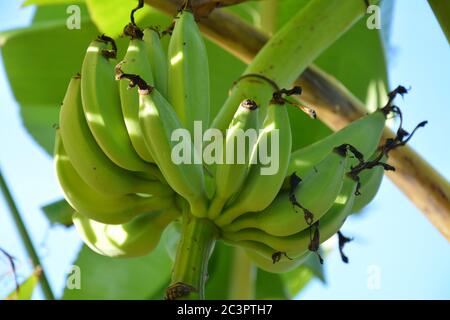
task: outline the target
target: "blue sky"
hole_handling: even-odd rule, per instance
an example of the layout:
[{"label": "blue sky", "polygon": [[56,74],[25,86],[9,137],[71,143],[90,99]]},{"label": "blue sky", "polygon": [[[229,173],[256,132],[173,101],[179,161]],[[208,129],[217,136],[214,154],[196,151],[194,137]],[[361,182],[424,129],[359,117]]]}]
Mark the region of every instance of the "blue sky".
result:
[{"label": "blue sky", "polygon": [[[326,260],[327,286],[313,280],[300,295],[299,299],[450,299],[450,293],[450,245],[427,220],[389,180],[385,179],[377,197],[362,216],[349,219],[342,231],[356,239],[345,248],[351,264],[343,264],[337,252],[333,252]],[[447,131],[450,114],[450,98],[448,91],[450,84],[450,52],[448,44],[425,0],[396,0],[389,58],[390,81],[392,85],[402,84],[413,89],[399,104],[404,110],[406,127],[411,128],[425,118],[430,124],[415,136],[410,145],[417,150],[448,179],[450,179],[450,151]],[[54,177],[51,159],[34,142],[21,125],[18,106],[9,89],[2,62],[0,60],[0,167],[7,180],[34,241],[40,253],[56,295],[62,292],[65,282],[65,277],[81,243],[76,232],[59,227],[50,229],[40,207],[61,197],[58,185]],[[15,256],[19,262],[19,275],[26,276],[30,271],[29,262],[8,212],[4,199],[0,196],[0,246]],[[32,8],[19,9],[20,2],[2,1],[0,5],[0,31],[26,25],[30,21],[33,12]],[[0,258],[0,296],[4,296],[11,288],[11,278],[4,275],[7,269],[5,265],[6,261]],[[42,298],[38,291],[35,297]]]}]

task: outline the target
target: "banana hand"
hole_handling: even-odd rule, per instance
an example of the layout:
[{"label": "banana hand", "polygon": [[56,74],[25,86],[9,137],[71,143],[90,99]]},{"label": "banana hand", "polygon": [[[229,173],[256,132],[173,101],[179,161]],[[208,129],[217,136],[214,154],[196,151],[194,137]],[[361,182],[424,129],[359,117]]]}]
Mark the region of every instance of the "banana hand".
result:
[{"label": "banana hand", "polygon": [[89,218],[101,222],[111,224],[118,224],[127,222],[136,216],[149,211],[165,209],[173,205],[173,197],[159,197],[149,196],[145,197],[134,194],[129,194],[121,196],[109,196],[99,192],[94,189],[83,180],[74,168],[65,150],[58,130],[56,134],[54,162],[55,170],[61,187],[66,199],[74,209]]},{"label": "banana hand", "polygon": [[[229,206],[214,222],[220,226],[225,226],[244,213],[261,211],[267,208],[275,198],[281,187],[286,174],[290,156],[292,142],[291,131],[288,113],[285,105],[279,105],[274,103],[269,105],[266,118],[263,124],[263,131],[260,135],[253,156],[258,157],[258,161],[250,166],[250,171],[243,187],[238,193]],[[276,172],[269,174],[265,172],[267,165],[266,157],[269,149],[273,159],[278,159],[278,166]],[[252,159],[252,163],[256,162]]]},{"label": "banana hand", "polygon": [[[221,154],[223,163],[215,165],[215,193],[208,215],[212,220],[218,216],[226,202],[243,186],[249,168],[251,153],[257,141],[258,106],[252,100],[246,100],[241,103],[228,129]],[[248,136],[248,143],[245,141]]]},{"label": "banana hand", "polygon": [[227,226],[223,226],[223,229],[229,232],[233,232],[247,228],[256,228],[275,236],[286,236],[294,234],[306,229],[313,223],[321,218],[332,206],[342,187],[349,156],[347,154],[346,148],[342,147],[338,147],[316,166],[310,170],[304,179],[297,187],[295,191],[295,198],[293,198],[291,192],[284,192],[280,193],[269,207],[261,212],[247,214],[240,217]]},{"label": "banana hand", "polygon": [[123,118],[118,86],[114,79],[114,67],[108,59],[110,51],[106,51],[107,43],[103,38],[99,38],[90,44],[83,62],[81,76],[81,91],[82,103],[88,125],[95,139],[102,150],[114,163],[123,168],[133,171],[141,172],[155,178],[159,173],[156,167],[142,160],[135,151],[132,144]]},{"label": "banana hand", "polygon": [[145,255],[149,253],[158,245],[162,233],[169,223],[179,216],[179,212],[173,208],[162,211],[150,212],[137,217],[125,224],[119,225],[110,225],[97,222],[77,213],[73,214],[73,221],[76,228],[85,243],[95,252],[108,257],[123,258],[137,257]]},{"label": "banana hand", "polygon": [[[315,230],[308,228],[296,234],[288,236],[273,236],[261,230],[255,229],[245,229],[235,232],[226,232],[222,234],[225,239],[239,243],[243,241],[247,241],[260,242],[276,251],[283,252],[289,257],[295,258],[300,256],[309,250],[311,242],[311,232]],[[345,178],[344,185],[339,195],[336,199],[332,207],[327,212],[318,222],[319,238],[319,242],[322,243],[338,232],[346,218],[351,212],[355,197],[355,193],[357,182],[349,178]]]},{"label": "banana hand", "polygon": [[102,193],[106,195],[118,196],[127,194],[138,193],[161,196],[167,196],[173,193],[168,186],[157,181],[151,181],[137,177],[134,173],[117,166],[106,156],[96,142],[90,131],[85,118],[81,102],[80,86],[81,80],[78,76],[71,79],[60,112],[60,134],[64,144],[64,148],[72,165],[83,180],[93,189],[98,193]]}]

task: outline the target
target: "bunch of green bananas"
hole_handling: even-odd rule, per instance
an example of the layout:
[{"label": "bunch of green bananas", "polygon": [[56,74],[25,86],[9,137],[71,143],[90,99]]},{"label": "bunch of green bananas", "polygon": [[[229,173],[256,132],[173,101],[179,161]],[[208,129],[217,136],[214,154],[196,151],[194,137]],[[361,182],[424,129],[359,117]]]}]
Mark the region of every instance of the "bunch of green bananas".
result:
[{"label": "bunch of green bananas", "polygon": [[[184,212],[194,217],[210,219],[217,226],[219,237],[230,245],[246,248],[249,257],[260,267],[270,272],[283,272],[300,265],[310,253],[317,251],[319,244],[338,232],[347,216],[368,204],[377,193],[383,174],[383,166],[352,175],[352,168],[375,156],[385,123],[386,111],[380,110],[368,115],[313,145],[291,152],[291,129],[287,110],[289,103],[282,97],[286,90],[274,90],[272,99],[262,108],[245,96],[237,106],[222,143],[227,155],[220,154],[221,162],[207,166],[194,161],[190,163],[175,163],[171,157],[176,144],[171,137],[175,130],[185,128],[193,135],[195,121],[201,121],[203,128],[208,128],[210,107],[208,58],[203,40],[191,11],[182,10],[176,20],[167,53],[163,48],[158,31],[150,28],[142,31],[134,25],[127,51],[122,61],[116,61],[117,51],[114,41],[106,36],[100,36],[88,47],[80,73],[71,79],[61,109],[55,148],[55,166],[58,178],[66,199],[75,210],[73,221],[83,240],[94,252],[113,257],[132,257],[147,254],[155,248],[167,226],[178,221]],[[228,147],[240,133],[252,129],[259,134],[245,143],[245,150],[237,150],[228,158]],[[268,154],[276,155],[278,164],[275,172],[268,174]],[[194,142],[189,140],[192,159],[204,154]]]}]

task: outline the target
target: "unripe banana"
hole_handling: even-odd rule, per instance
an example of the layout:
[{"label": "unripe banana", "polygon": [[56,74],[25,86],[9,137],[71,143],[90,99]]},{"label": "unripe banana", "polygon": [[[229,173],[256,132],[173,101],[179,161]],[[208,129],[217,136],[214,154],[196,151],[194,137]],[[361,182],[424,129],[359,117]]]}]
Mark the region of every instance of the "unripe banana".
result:
[{"label": "unripe banana", "polygon": [[[359,175],[361,186],[359,192],[360,194],[356,197],[351,211],[354,213],[360,211],[374,199],[381,185],[383,178],[385,169],[381,166],[377,166],[369,170],[362,171]],[[386,162],[387,158],[386,156],[379,161]]]},{"label": "unripe banana", "polygon": [[79,76],[75,76],[70,82],[60,112],[60,131],[61,137],[64,143],[64,147],[76,171],[87,184],[99,193],[116,196],[134,193],[142,193],[160,196],[166,196],[173,193],[171,189],[166,185],[158,181],[151,181],[137,177],[131,172],[119,167],[110,160],[103,152],[96,142],[90,131],[85,118],[81,101],[80,86],[81,81]]},{"label": "unripe banana", "polygon": [[162,211],[150,212],[136,217],[128,223],[119,225],[110,225],[97,222],[77,213],[73,214],[73,221],[77,231],[87,246],[97,253],[105,256],[117,258],[126,258],[143,256],[151,252],[158,245],[163,231],[170,222],[179,216],[179,212],[173,208]]},{"label": "unripe banana", "polygon": [[81,75],[81,90],[82,102],[87,122],[92,133],[99,146],[110,159],[119,166],[127,170],[142,172],[153,176],[155,173],[155,168],[141,159],[136,152],[133,147],[123,118],[118,86],[114,79],[114,65],[110,62],[105,54],[107,43],[100,38],[91,43],[84,58]]},{"label": "unripe banana", "polygon": [[210,88],[208,58],[206,48],[192,12],[188,10],[183,10],[176,21],[172,36],[170,40],[168,52],[169,64],[169,73],[168,94],[169,100],[173,106],[183,126],[193,133],[194,121],[202,121],[203,127],[205,128],[209,127],[210,99]]},{"label": "unripe banana", "polygon": [[275,273],[283,273],[288,272],[298,267],[305,262],[308,257],[311,253],[310,252],[306,252],[302,255],[297,258],[286,257],[282,257],[279,261],[275,262],[271,259],[267,259],[255,251],[249,250],[245,250],[248,256],[259,268],[268,272]]},{"label": "unripe banana", "polygon": [[215,128],[219,130],[224,134],[240,102],[246,99],[250,99],[256,102],[260,109],[260,122],[266,121],[264,115],[266,114],[270,99],[272,98],[274,88],[264,80],[252,77],[247,79],[239,80],[232,89],[227,99],[216,115],[211,124],[211,128]]},{"label": "unripe banana", "polygon": [[[254,156],[260,158],[260,150],[265,150],[271,153],[272,157],[278,157],[278,169],[275,174],[265,174],[264,170],[267,170],[266,159],[258,159],[257,163],[251,165],[248,176],[243,187],[230,205],[215,221],[218,226],[224,226],[230,223],[236,218],[241,215],[248,212],[256,212],[264,210],[272,203],[279,191],[286,175],[288,165],[291,151],[292,141],[291,131],[288,113],[286,106],[273,103],[269,105],[266,117],[263,124],[263,131],[259,136],[257,145],[254,152]],[[275,144],[272,146],[272,137]],[[252,163],[256,162],[252,159]]]},{"label": "unripe banana", "polygon": [[[229,241],[233,241],[238,243],[251,241],[262,243],[276,251],[284,252],[289,257],[295,258],[304,254],[305,251],[308,251],[311,241],[311,234],[315,230],[307,228],[296,234],[288,236],[275,236],[268,234],[261,230],[255,229],[245,229],[237,232],[223,233],[223,237]],[[339,231],[347,216],[351,213],[351,209],[354,201],[357,182],[346,176],[342,189],[331,208],[327,212],[319,221],[318,227],[320,236],[319,240],[321,244]]]},{"label": "unripe banana", "polygon": [[140,97],[140,106],[139,117],[144,139],[164,177],[173,190],[187,200],[190,205],[192,214],[199,217],[205,217],[207,213],[206,204],[206,199],[203,176],[203,170],[202,166],[194,161],[196,157],[195,153],[198,152],[195,148],[190,139],[182,144],[190,147],[189,151],[195,155],[189,158],[189,163],[182,162],[176,164],[172,158],[172,152],[175,152],[177,144],[172,138],[172,134],[178,129],[182,129],[183,127],[172,107],[162,95],[154,88],[148,87],[146,84],[147,88],[143,87],[139,89]]},{"label": "unripe banana", "polygon": [[[260,268],[266,271],[274,273],[282,273],[287,272],[302,264],[311,252],[307,251],[304,252],[295,257],[289,257],[286,253],[278,251],[260,242],[252,241],[240,241],[234,242],[224,238],[225,242],[233,246],[244,248],[247,254],[252,261],[254,263]],[[278,254],[278,258],[274,257]]]},{"label": "unripe banana", "polygon": [[[222,150],[222,164],[217,164],[215,172],[215,194],[208,215],[210,219],[217,218],[226,202],[240,189],[244,182],[248,172],[251,154],[257,141],[258,107],[255,102],[248,100],[244,100],[240,105],[228,129]],[[244,146],[243,150],[238,146]]]},{"label": "unripe banana", "polygon": [[287,172],[288,176],[295,172],[298,176],[302,177],[307,172],[316,164],[326,157],[330,150],[336,146],[344,144],[349,144],[356,148],[359,152],[363,154],[366,159],[374,153],[379,144],[384,127],[386,117],[382,110],[378,110],[373,113],[365,116],[355,121],[339,131],[315,143],[294,152],[291,155],[289,166]]},{"label": "unripe banana", "polygon": [[286,236],[294,234],[306,229],[313,223],[318,220],[330,209],[341,190],[349,157],[347,154],[346,147],[342,146],[336,148],[323,160],[309,171],[302,182],[298,185],[295,191],[295,199],[293,199],[291,192],[284,192],[280,193],[268,208],[260,212],[247,214],[240,217],[227,226],[222,227],[228,232],[233,232],[247,228],[256,228],[275,236]]},{"label": "unripe banana", "polygon": [[[148,149],[143,138],[139,123],[139,96],[136,88],[130,88],[128,85],[128,81],[123,80],[119,82],[120,98],[123,116],[127,130],[133,146],[139,156],[144,160],[148,162],[154,162],[153,158]],[[127,73],[139,74],[147,83],[154,84],[154,79],[152,72],[151,67],[147,58],[148,45],[142,39],[131,39],[129,43],[128,49],[123,61],[120,64],[123,71]]]},{"label": "unripe banana", "polygon": [[161,43],[160,35],[157,31],[150,28],[146,28],[143,33],[143,39],[147,45],[147,55],[151,68],[154,78],[154,84],[158,91],[166,98],[168,97],[168,66],[167,57]]},{"label": "unripe banana", "polygon": [[66,199],[74,209],[89,218],[101,222],[111,224],[118,224],[127,222],[137,215],[154,210],[159,210],[167,208],[173,205],[174,197],[156,197],[152,196],[148,197],[141,196],[134,194],[129,194],[121,196],[109,196],[98,192],[85,182],[73,167],[66,152],[58,130],[56,135],[54,161],[55,169],[62,190]]}]

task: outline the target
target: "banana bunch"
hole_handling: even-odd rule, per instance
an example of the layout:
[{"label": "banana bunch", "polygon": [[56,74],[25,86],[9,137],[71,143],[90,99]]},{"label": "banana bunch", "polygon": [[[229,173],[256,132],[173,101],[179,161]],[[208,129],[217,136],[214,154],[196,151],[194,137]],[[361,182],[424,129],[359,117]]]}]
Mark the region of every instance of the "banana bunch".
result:
[{"label": "banana bunch", "polygon": [[[113,39],[103,35],[92,41],[87,49],[80,72],[70,80],[60,111],[59,126],[56,133],[54,160],[56,174],[65,197],[74,210],[73,220],[77,230],[86,244],[97,253],[113,257],[130,257],[148,254],[159,242],[160,236],[167,226],[180,217],[180,202],[186,200],[193,215],[206,216],[208,204],[204,186],[203,167],[198,164],[175,164],[170,157],[175,144],[170,138],[175,129],[192,128],[197,119],[207,125],[209,114],[209,73],[205,47],[192,13],[183,10],[174,29],[168,54],[163,48],[158,30],[151,28],[141,30],[133,23],[126,26],[124,33],[131,38],[122,60],[117,60],[117,48]],[[193,72],[200,72],[202,77],[192,77]]]},{"label": "banana bunch", "polygon": [[[131,38],[123,58],[117,61],[117,49],[113,39],[103,35],[92,41],[87,50],[80,72],[70,80],[61,108],[55,144],[54,163],[57,176],[65,198],[74,209],[73,222],[82,239],[94,252],[111,257],[134,257],[147,254],[157,246],[164,231],[167,247],[173,259],[180,239],[184,240],[180,226],[180,217],[208,219],[218,228],[217,236],[228,244],[244,248],[252,261],[262,269],[272,272],[286,272],[302,264],[310,254],[318,253],[320,244],[338,232],[348,215],[361,209],[371,201],[378,191],[385,169],[393,169],[385,164],[388,150],[405,143],[406,133],[401,130],[399,139],[390,141],[384,149],[379,146],[387,115],[396,110],[389,101],[387,106],[352,123],[345,128],[315,143],[292,153],[292,132],[287,108],[294,104],[285,97],[301,94],[301,88],[281,89],[272,81],[261,75],[247,74],[240,79],[254,77],[269,85],[260,88],[269,99],[259,104],[247,97],[233,101],[235,112],[225,131],[220,113],[210,126],[209,70],[207,52],[193,14],[187,6],[178,14],[167,51],[162,47],[159,30],[151,28],[141,30],[132,22],[125,29],[125,34]],[[217,163],[205,165],[202,158],[210,146],[198,141],[195,133],[198,127],[202,129],[216,129],[223,136],[216,151]],[[303,107],[309,115],[315,115],[310,108]]]},{"label": "banana bunch", "polygon": [[[254,208],[260,204],[260,210],[237,210],[232,207],[215,221],[221,226],[224,241],[245,248],[248,255],[256,265],[269,272],[286,272],[298,266],[311,254],[318,251],[320,244],[338,232],[348,215],[360,210],[372,200],[378,190],[384,171],[383,166],[374,166],[355,175],[351,174],[352,170],[366,159],[371,159],[376,156],[386,118],[386,111],[381,109],[352,123],[343,129],[311,145],[290,153],[285,173],[274,197],[270,200],[270,204],[266,205],[267,185],[262,185],[258,191],[259,197],[254,197],[251,202]],[[381,161],[387,160],[384,155]]]}]

